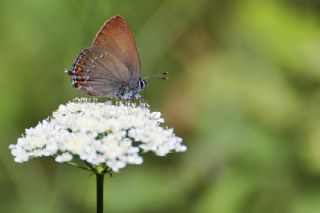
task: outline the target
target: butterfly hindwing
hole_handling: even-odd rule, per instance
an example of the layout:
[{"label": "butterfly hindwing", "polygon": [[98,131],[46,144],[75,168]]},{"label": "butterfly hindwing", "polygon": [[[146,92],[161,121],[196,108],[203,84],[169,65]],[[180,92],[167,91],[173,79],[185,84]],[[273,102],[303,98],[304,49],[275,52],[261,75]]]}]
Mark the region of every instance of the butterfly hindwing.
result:
[{"label": "butterfly hindwing", "polygon": [[129,72],[126,66],[117,58],[110,53],[106,52],[104,49],[96,47],[92,47],[84,50],[78,56],[71,72],[73,79],[73,85],[78,88],[82,89],[87,90],[90,95],[103,96],[115,96],[118,89],[124,82],[128,82],[130,77]]}]

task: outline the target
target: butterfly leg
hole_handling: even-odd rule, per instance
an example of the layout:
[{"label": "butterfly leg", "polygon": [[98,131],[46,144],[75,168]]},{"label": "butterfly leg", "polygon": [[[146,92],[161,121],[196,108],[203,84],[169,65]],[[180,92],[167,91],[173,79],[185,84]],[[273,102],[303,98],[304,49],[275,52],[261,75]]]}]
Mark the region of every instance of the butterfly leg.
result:
[{"label": "butterfly leg", "polygon": [[136,95],[135,93],[134,98],[138,100],[141,99],[141,95],[137,94]]}]

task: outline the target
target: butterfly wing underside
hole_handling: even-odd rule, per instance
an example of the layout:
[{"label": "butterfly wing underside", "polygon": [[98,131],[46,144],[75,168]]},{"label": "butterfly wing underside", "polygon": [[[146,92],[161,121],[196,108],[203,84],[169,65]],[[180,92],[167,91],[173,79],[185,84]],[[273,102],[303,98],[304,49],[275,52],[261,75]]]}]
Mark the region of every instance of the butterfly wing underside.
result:
[{"label": "butterfly wing underside", "polygon": [[73,85],[78,88],[85,89],[90,95],[101,96],[116,96],[120,88],[125,85],[135,84],[140,79],[140,62],[138,53],[134,39],[128,23],[120,16],[115,16],[105,23],[97,34],[91,47],[84,50],[79,54],[73,67],[71,72],[73,77]]},{"label": "butterfly wing underside", "polygon": [[131,31],[128,23],[123,17],[119,16],[115,16],[105,23],[97,34],[93,42],[92,47],[99,47],[104,48],[120,60],[128,69],[133,79],[139,78],[140,74],[140,63],[138,51],[135,43],[133,35]]}]

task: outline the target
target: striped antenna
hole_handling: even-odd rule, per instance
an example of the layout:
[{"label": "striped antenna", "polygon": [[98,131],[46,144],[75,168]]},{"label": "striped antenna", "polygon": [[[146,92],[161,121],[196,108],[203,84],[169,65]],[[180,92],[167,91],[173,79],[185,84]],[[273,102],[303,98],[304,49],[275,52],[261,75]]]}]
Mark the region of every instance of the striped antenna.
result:
[{"label": "striped antenna", "polygon": [[168,80],[169,78],[167,77],[168,73],[169,72],[163,72],[165,73],[156,74],[147,76],[142,78],[144,80],[150,79],[151,80],[159,79],[162,80]]}]

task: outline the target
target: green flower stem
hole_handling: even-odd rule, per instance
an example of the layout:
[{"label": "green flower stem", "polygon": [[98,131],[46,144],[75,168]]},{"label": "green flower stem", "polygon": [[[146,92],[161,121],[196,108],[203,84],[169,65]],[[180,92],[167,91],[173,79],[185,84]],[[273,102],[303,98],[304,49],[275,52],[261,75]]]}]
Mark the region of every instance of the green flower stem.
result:
[{"label": "green flower stem", "polygon": [[96,196],[97,202],[97,213],[103,213],[103,190],[104,174],[98,174],[97,172],[96,177],[96,186],[97,198]]}]

